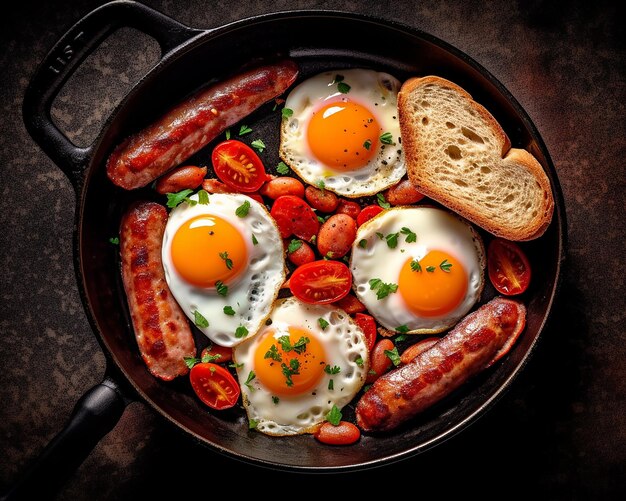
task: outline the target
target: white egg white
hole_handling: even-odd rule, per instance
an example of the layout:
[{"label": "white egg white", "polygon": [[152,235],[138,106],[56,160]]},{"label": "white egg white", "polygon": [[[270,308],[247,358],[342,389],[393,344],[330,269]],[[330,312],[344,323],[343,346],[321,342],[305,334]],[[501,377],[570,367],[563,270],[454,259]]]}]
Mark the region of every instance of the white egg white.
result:
[{"label": "white egg white", "polygon": [[[210,194],[208,204],[197,203],[192,205],[184,201],[170,212],[163,239],[162,258],[166,281],[174,297],[189,319],[194,322],[196,310],[209,322],[208,327],[198,327],[210,340],[222,346],[231,347],[240,343],[248,336],[253,336],[269,315],[273,303],[285,278],[285,269],[283,259],[283,244],[276,224],[264,206],[246,195],[234,194]],[[189,283],[178,274],[172,262],[171,253],[171,244],[173,237],[180,226],[192,218],[207,214],[216,215],[230,222],[241,234],[248,250],[248,265],[233,283],[228,284],[228,293],[224,296],[219,294],[215,288],[202,288]],[[235,211],[247,201],[250,205],[247,215],[238,218]],[[227,305],[235,311],[235,315],[228,315],[223,311]],[[189,198],[197,202],[199,197],[195,194]]]},{"label": "white egg white", "polygon": [[[396,78],[389,74],[366,69],[346,69],[322,73],[303,81],[291,91],[286,100],[285,107],[293,111],[292,115],[282,121],[281,134],[280,157],[304,180],[311,185],[319,185],[322,181],[326,189],[347,197],[353,198],[377,193],[398,182],[406,172],[403,149],[402,151],[397,108],[397,95],[401,84]],[[384,131],[391,134],[393,144],[381,144],[376,154],[367,165],[352,171],[340,172],[322,164],[313,154],[307,142],[307,127],[314,113],[320,108],[334,101],[353,101],[367,108],[374,116]],[[338,91],[336,76],[341,75],[344,83],[350,86],[349,92],[344,94]]]},{"label": "white egg white", "polygon": [[[442,332],[450,328],[469,312],[479,298],[484,285],[485,253],[481,237],[468,222],[455,214],[435,207],[420,206],[416,207],[398,207],[386,210],[359,227],[352,251],[350,266],[353,277],[353,286],[355,293],[368,310],[383,327],[393,331],[405,326],[410,334],[426,334]],[[452,311],[444,315],[429,317],[423,317],[411,311],[403,299],[399,290],[379,300],[369,281],[376,278],[387,284],[397,285],[401,270],[408,257],[419,261],[431,250],[443,251],[456,258],[468,273],[468,285],[466,293],[460,304]],[[387,242],[386,235],[399,233],[396,247],[391,249]],[[416,242],[407,242],[407,235],[401,231],[406,227],[416,234]]]},{"label": "white egg white", "polygon": [[[317,305],[305,304],[292,297],[276,301],[270,317],[271,325],[260,330],[255,337],[240,344],[233,350],[233,357],[237,365],[237,372],[240,383],[243,403],[250,421],[256,423],[256,429],[265,434],[279,436],[313,433],[326,419],[334,404],[340,409],[351,401],[364,384],[369,368],[369,352],[364,334],[346,312],[330,305]],[[325,374],[315,387],[301,394],[277,397],[254,376],[254,355],[266,329],[272,329],[276,336],[288,334],[289,325],[309,330],[322,344],[327,357],[326,364],[341,368],[338,374]],[[323,330],[318,319],[324,319],[328,324]],[[329,379],[333,380],[332,389],[329,389]]]}]

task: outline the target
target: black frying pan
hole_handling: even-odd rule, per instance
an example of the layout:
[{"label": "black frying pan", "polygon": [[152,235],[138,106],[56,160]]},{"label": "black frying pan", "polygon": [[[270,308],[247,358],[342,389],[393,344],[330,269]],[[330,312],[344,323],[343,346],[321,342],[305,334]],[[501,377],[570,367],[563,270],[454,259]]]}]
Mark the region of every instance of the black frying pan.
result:
[{"label": "black frying pan", "polygon": [[[72,181],[78,197],[74,232],[75,268],[84,307],[107,360],[106,380],[88,392],[78,403],[66,428],[53,440],[27,474],[44,475],[48,481],[62,478],[58,467],[75,468],[103,436],[114,427],[129,401],[139,398],[187,434],[216,451],[256,465],[301,472],[334,472],[370,468],[416,455],[455,435],[487,410],[500,397],[526,363],[547,320],[558,288],[561,268],[565,253],[565,212],[554,165],[538,132],[515,98],[482,66],[453,47],[423,32],[396,23],[360,15],[323,11],[297,11],[276,13],[239,21],[213,30],[193,30],[139,3],[122,1],[109,3],[91,12],[70,29],[46,57],[32,79],[25,95],[23,111],[25,123],[32,137]],[[210,81],[237,72],[243,65],[284,54],[296,59],[301,69],[300,80],[324,70],[352,67],[369,67],[389,72],[401,80],[417,75],[438,74],[463,86],[498,119],[516,147],[527,148],[541,161],[551,181],[556,204],[553,221],[544,236],[523,246],[533,263],[533,284],[523,297],[528,309],[527,328],[508,356],[427,412],[393,432],[383,435],[364,435],[356,445],[329,449],[308,436],[277,438],[249,430],[243,409],[212,413],[195,398],[185,381],[164,382],[150,376],[138,354],[121,284],[116,250],[108,239],[117,234],[120,218],[130,201],[155,197],[150,188],[126,192],[115,187],[106,177],[104,164],[113,147],[130,133],[142,127],[185,96]],[[50,117],[51,103],[71,73],[111,32],[120,27],[133,27],[155,38],[162,49],[161,61],[132,89],[110,117],[92,146],[77,148],[56,128]],[[278,117],[269,104],[245,119],[267,143],[266,166],[277,165]],[[210,145],[191,160],[209,166]],[[483,300],[494,294],[487,286]]]}]

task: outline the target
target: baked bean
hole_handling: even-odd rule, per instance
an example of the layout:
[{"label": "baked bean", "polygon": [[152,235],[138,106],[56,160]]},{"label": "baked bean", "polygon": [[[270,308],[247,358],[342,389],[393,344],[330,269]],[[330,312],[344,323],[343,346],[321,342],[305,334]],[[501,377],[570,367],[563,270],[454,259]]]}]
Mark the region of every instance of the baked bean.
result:
[{"label": "baked bean", "polygon": [[355,238],[357,229],[355,220],[346,214],[335,214],[322,224],[317,235],[317,246],[321,256],[335,259],[343,257],[350,251]]},{"label": "baked bean", "polygon": [[421,200],[425,196],[417,190],[410,180],[405,179],[386,190],[384,194],[387,202],[394,206],[401,205],[408,205],[413,204]]},{"label": "baked bean", "polygon": [[338,425],[334,425],[326,420],[319,428],[314,435],[316,439],[323,443],[331,445],[347,445],[352,444],[359,440],[361,434],[359,428],[352,423],[345,421],[340,421]]},{"label": "baked bean", "polygon": [[156,192],[160,194],[175,193],[187,189],[196,189],[201,185],[207,172],[207,167],[189,166],[182,166],[174,169],[159,178],[156,183],[155,188]]},{"label": "baked bean", "polygon": [[303,183],[297,179],[285,176],[283,177],[276,177],[267,182],[259,189],[259,193],[272,199],[275,200],[281,196],[288,195],[296,196],[303,199],[305,190]]},{"label": "baked bean", "polygon": [[334,193],[327,190],[322,190],[310,185],[305,188],[305,198],[313,208],[325,213],[331,213],[339,206],[339,199]]},{"label": "baked bean", "polygon": [[361,211],[360,205],[356,202],[343,199],[340,199],[336,212],[338,214],[345,214],[351,217],[356,220],[356,219]]},{"label": "baked bean", "polygon": [[391,367],[392,361],[385,353],[385,351],[393,350],[395,346],[391,339],[385,338],[377,342],[372,349],[370,355],[370,370],[366,378],[366,383],[372,383],[379,377],[385,373]]}]

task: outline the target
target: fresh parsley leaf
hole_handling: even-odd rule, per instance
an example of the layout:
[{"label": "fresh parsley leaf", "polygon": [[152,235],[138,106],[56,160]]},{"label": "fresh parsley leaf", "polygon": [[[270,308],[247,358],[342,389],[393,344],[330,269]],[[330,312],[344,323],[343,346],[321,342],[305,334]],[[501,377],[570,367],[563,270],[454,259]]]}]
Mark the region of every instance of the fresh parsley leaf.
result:
[{"label": "fresh parsley leaf", "polygon": [[253,141],[252,140],[251,146],[256,149],[260,152],[263,152],[266,147],[265,143],[260,139],[258,139]]},{"label": "fresh parsley leaf", "polygon": [[394,366],[398,366],[401,363],[400,356],[398,352],[397,347],[393,346],[395,347],[391,350],[384,350],[384,354],[391,360],[394,365]]},{"label": "fresh parsley leaf", "polygon": [[201,328],[205,328],[209,326],[209,322],[208,321],[201,313],[196,310],[194,312],[194,322],[197,327]]},{"label": "fresh parsley leaf", "polygon": [[230,270],[233,268],[233,261],[228,256],[228,252],[226,251],[219,253],[219,257],[223,259],[225,262],[227,269]]},{"label": "fresh parsley leaf", "polygon": [[299,375],[299,368],[300,364],[297,359],[290,359],[289,366],[283,362],[281,365],[282,372],[286,379],[286,385],[290,387],[293,386],[293,381],[291,377],[293,375]]},{"label": "fresh parsley leaf", "polygon": [[332,391],[333,389],[334,391],[334,380],[330,378],[328,384],[327,389]]},{"label": "fresh parsley leaf", "polygon": [[340,93],[346,94],[350,91],[351,87],[350,85],[349,85],[344,82],[340,82],[337,84],[337,88]]},{"label": "fresh parsley leaf", "polygon": [[226,306],[224,306],[223,311],[226,315],[232,316],[236,314],[235,310],[230,306],[228,305]]},{"label": "fresh parsley leaf", "polygon": [[209,196],[207,192],[205,190],[201,189],[198,193],[199,200],[198,198],[198,203],[202,205],[206,205],[209,204]]},{"label": "fresh parsley leaf", "polygon": [[279,162],[276,168],[276,170],[279,174],[284,175],[288,174],[290,170],[288,166],[283,162]]},{"label": "fresh parsley leaf", "polygon": [[219,354],[212,355],[208,353],[205,353],[202,357],[201,362],[204,363],[214,362],[219,360],[222,356],[223,355]]},{"label": "fresh parsley leaf", "polygon": [[303,244],[302,240],[296,239],[292,239],[289,244],[287,250],[289,254],[290,254],[294,252],[300,248]]},{"label": "fresh parsley leaf", "polygon": [[377,192],[377,201],[379,206],[385,209],[389,209],[392,205],[386,201],[384,194],[379,192],[378,194]]},{"label": "fresh parsley leaf", "polygon": [[380,240],[383,240],[385,238],[384,234],[380,232],[376,232],[376,234]]},{"label": "fresh parsley leaf", "polygon": [[380,300],[387,296],[391,293],[395,293],[398,288],[398,284],[389,283],[385,283],[380,279],[375,278],[369,280],[370,289],[375,290],[377,295],[377,299]]},{"label": "fresh parsley leaf", "polygon": [[254,371],[250,371],[245,382],[244,383],[251,391],[255,391],[255,388],[250,384],[256,377]]},{"label": "fresh parsley leaf", "polygon": [[277,405],[279,402],[279,397],[275,396],[273,396],[271,397],[274,404]]},{"label": "fresh parsley leaf", "polygon": [[326,365],[324,369],[327,374],[339,374],[341,370],[342,369],[338,366],[334,366]]},{"label": "fresh parsley leaf", "polygon": [[217,293],[222,296],[226,296],[228,293],[228,286],[226,286],[223,282],[218,280],[215,285],[216,287]]},{"label": "fresh parsley leaf", "polygon": [[364,362],[363,358],[359,356],[356,360],[355,358],[355,362],[359,367],[363,367],[364,366]]},{"label": "fresh parsley leaf", "polygon": [[258,243],[258,241],[255,235],[253,233],[252,235],[252,241],[253,245],[257,245]]},{"label": "fresh parsley leaf", "polygon": [[391,133],[390,132],[386,132],[380,136],[380,140],[383,144],[394,145],[395,145],[395,142],[393,142],[393,137]]},{"label": "fresh parsley leaf", "polygon": [[370,148],[372,143],[370,139],[368,139],[363,143],[363,147],[367,150],[371,149]]},{"label": "fresh parsley leaf", "polygon": [[325,188],[325,184],[324,180],[319,180],[316,182],[316,186],[324,193]]},{"label": "fresh parsley leaf", "polygon": [[292,345],[290,341],[290,337],[287,335],[283,335],[278,338],[278,342],[280,343],[282,348],[284,352],[295,351],[296,353],[301,354],[306,351],[306,346],[310,341],[309,337],[301,336],[296,343]]},{"label": "fresh parsley leaf", "polygon": [[402,334],[406,334],[409,330],[407,325],[401,325],[395,328],[395,332]]},{"label": "fresh parsley leaf", "polygon": [[293,114],[293,110],[289,108],[283,108],[281,112],[282,118],[290,118]]},{"label": "fresh parsley leaf", "polygon": [[246,125],[241,125],[238,135],[241,136],[252,132],[252,129]]},{"label": "fresh parsley leaf", "polygon": [[258,421],[257,421],[253,419],[249,419],[249,429],[256,429],[258,425]]},{"label": "fresh parsley leaf", "polygon": [[225,136],[226,140],[230,140],[231,136],[231,132],[230,129],[227,129],[225,132]]},{"label": "fresh parsley leaf", "polygon": [[176,193],[167,193],[167,204],[166,204],[168,208],[174,208],[187,199],[188,196],[194,192],[190,189],[186,189]]},{"label": "fresh parsley leaf", "polygon": [[391,233],[386,236],[386,241],[389,248],[393,249],[397,247],[399,233]]},{"label": "fresh parsley leaf", "polygon": [[361,248],[365,248],[367,244],[367,240],[364,238],[358,242],[358,246]]},{"label": "fresh parsley leaf", "polygon": [[342,414],[338,407],[334,403],[333,406],[330,412],[326,414],[326,418],[331,424],[335,426],[339,425],[342,418]]},{"label": "fresh parsley leaf", "polygon": [[406,235],[406,242],[408,243],[412,243],[416,242],[416,235],[413,231],[406,227],[402,227],[401,229],[401,233],[405,235]]},{"label": "fresh parsley leaf", "polygon": [[321,329],[324,330],[328,327],[329,323],[328,321],[323,318],[319,317],[321,318],[318,318],[318,323]]},{"label": "fresh parsley leaf", "polygon": [[248,215],[251,204],[247,199],[246,201],[236,209],[235,214],[240,218],[242,218]]},{"label": "fresh parsley leaf", "polygon": [[336,74],[332,83],[338,83],[344,80],[344,76],[340,74]]},{"label": "fresh parsley leaf", "polygon": [[428,266],[427,268],[426,266],[426,271],[431,273],[435,271],[436,267],[434,266]]},{"label": "fresh parsley leaf", "polygon": [[109,242],[114,245],[119,245],[119,237],[111,237],[110,239],[109,237]]},{"label": "fresh parsley leaf", "polygon": [[280,354],[276,345],[272,344],[268,351],[264,354],[264,359],[268,359],[269,358],[276,361],[281,362],[282,362],[282,358]]},{"label": "fresh parsley leaf", "polygon": [[449,273],[452,266],[452,263],[449,263],[446,258],[439,266],[443,271]]},{"label": "fresh parsley leaf", "polygon": [[411,270],[415,272],[421,272],[422,270],[421,264],[420,264],[418,260],[412,260],[410,264]]},{"label": "fresh parsley leaf", "polygon": [[395,342],[399,343],[400,342],[405,341],[407,339],[407,335],[403,334],[400,334],[395,338]]},{"label": "fresh parsley leaf", "polygon": [[200,361],[197,358],[193,357],[183,357],[185,363],[189,369],[193,368],[194,365]]},{"label": "fresh parsley leaf", "polygon": [[241,338],[246,337],[249,333],[248,329],[245,326],[241,325],[236,328],[235,335],[236,338]]}]

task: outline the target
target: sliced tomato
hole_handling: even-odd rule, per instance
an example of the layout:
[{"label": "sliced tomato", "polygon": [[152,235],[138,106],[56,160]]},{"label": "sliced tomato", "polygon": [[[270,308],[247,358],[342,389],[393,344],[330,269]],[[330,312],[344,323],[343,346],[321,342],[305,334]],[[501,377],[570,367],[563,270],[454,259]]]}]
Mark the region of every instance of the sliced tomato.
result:
[{"label": "sliced tomato", "polygon": [[375,343],[377,335],[376,322],[374,318],[370,315],[362,313],[356,313],[354,317],[355,322],[361,329],[365,335],[367,343],[368,349],[371,351]]},{"label": "sliced tomato", "polygon": [[340,261],[318,260],[313,262],[305,264],[295,269],[290,278],[290,288],[295,297],[306,303],[317,304],[324,304],[339,300],[347,295],[351,288],[352,282],[352,276],[347,266]]},{"label": "sliced tomato", "polygon": [[359,226],[371,219],[378,214],[384,210],[383,208],[378,205],[372,204],[364,207],[358,215],[356,219],[357,225]]},{"label": "sliced tomato", "polygon": [[300,238],[309,242],[316,236],[319,229],[320,224],[315,213],[308,203],[303,199],[293,195],[284,195],[277,198],[274,203],[270,212],[277,224],[282,237],[286,238],[293,234]]},{"label": "sliced tomato", "polygon": [[254,150],[244,143],[237,140],[227,140],[218,144],[214,149],[212,155],[212,162],[214,170],[220,180],[235,190],[242,192],[253,192],[259,189],[267,179],[267,175],[263,163]]},{"label": "sliced tomato", "polygon": [[507,295],[514,295],[523,293],[528,288],[531,278],[531,269],[529,261],[522,249],[516,243],[500,238],[496,238],[490,242],[488,249],[488,274],[491,281],[496,290],[502,294]]},{"label": "sliced tomato", "polygon": [[238,383],[229,371],[223,367],[214,363],[199,363],[194,365],[190,372],[190,380],[192,387],[199,398],[208,406],[216,410],[220,410],[232,407],[236,404],[240,394],[240,389]]}]

